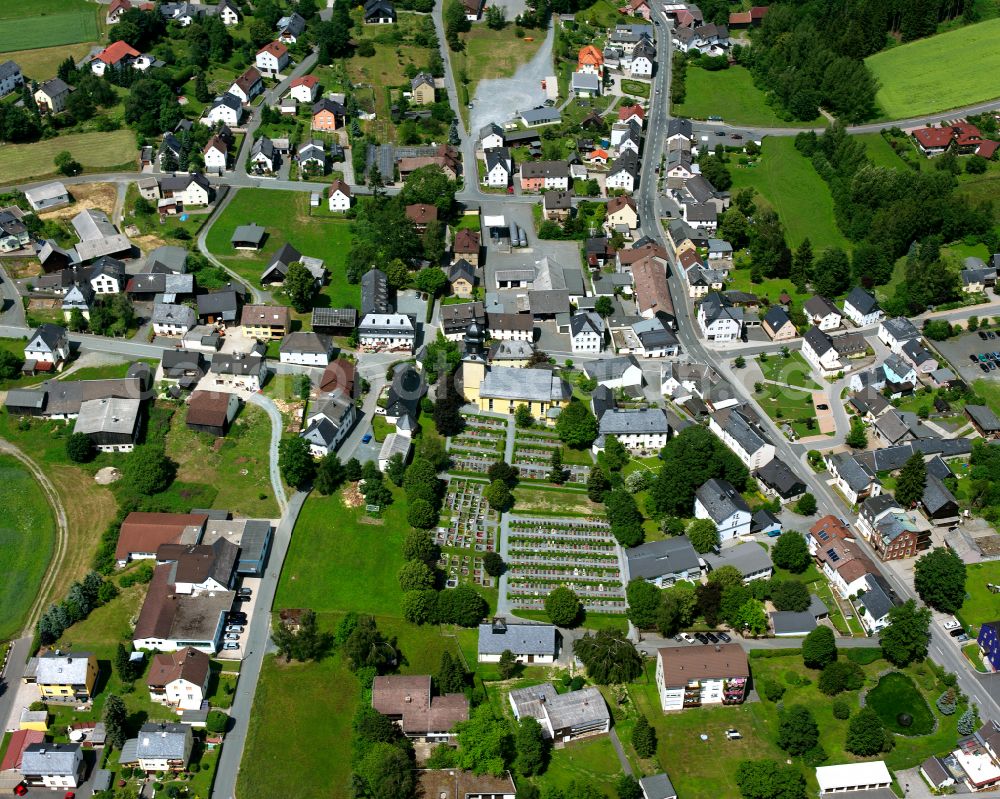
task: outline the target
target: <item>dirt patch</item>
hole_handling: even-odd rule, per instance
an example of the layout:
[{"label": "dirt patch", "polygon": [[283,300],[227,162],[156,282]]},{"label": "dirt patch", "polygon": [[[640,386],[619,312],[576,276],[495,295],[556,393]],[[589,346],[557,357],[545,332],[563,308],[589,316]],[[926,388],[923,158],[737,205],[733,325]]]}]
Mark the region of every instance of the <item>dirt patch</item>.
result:
[{"label": "dirt patch", "polygon": [[33,262],[26,259],[5,259],[3,262],[4,268],[11,279],[19,279],[39,276],[42,272],[41,265],[36,261]]},{"label": "dirt patch", "polygon": [[380,526],[384,525],[384,520],[368,516],[364,516],[358,519],[359,523],[364,524],[375,526]]},{"label": "dirt patch", "polygon": [[116,481],[122,477],[120,471],[113,467],[104,467],[97,472],[94,479],[97,484],[102,485],[108,485]]},{"label": "dirt patch", "polygon": [[343,489],[342,497],[345,507],[352,508],[360,507],[364,502],[364,498],[359,489],[359,483],[350,483]]},{"label": "dirt patch", "polygon": [[168,243],[165,238],[160,237],[154,234],[145,234],[143,235],[131,237],[132,242],[140,248],[144,252],[148,252],[160,246],[164,246]]},{"label": "dirt patch", "polygon": [[222,448],[225,443],[225,439],[220,437],[221,438],[216,438],[213,442],[212,447],[213,452],[219,452]]},{"label": "dirt patch", "polygon": [[117,198],[117,184],[101,183],[75,185],[70,189],[75,202],[69,206],[45,212],[38,215],[43,219],[70,219],[85,209],[99,209],[105,212],[108,216],[112,218]]},{"label": "dirt patch", "polygon": [[34,298],[29,301],[28,310],[54,310],[62,307],[61,303],[62,301],[58,299],[38,298]]}]

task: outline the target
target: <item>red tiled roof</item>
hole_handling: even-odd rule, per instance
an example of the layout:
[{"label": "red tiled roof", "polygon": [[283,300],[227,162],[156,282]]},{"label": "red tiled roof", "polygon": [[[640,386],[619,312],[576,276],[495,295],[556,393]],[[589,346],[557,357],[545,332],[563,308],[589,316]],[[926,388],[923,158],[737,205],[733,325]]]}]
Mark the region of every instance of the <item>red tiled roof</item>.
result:
[{"label": "red tiled roof", "polygon": [[357,371],[354,363],[342,358],[338,358],[330,363],[325,369],[321,377],[319,387],[322,392],[330,393],[337,389],[341,390],[349,396],[353,397]]},{"label": "red tiled roof", "polygon": [[109,65],[114,65],[126,57],[136,58],[141,54],[125,42],[120,40],[111,44],[98,54],[95,58]]},{"label": "red tiled roof", "polygon": [[599,66],[603,65],[604,61],[603,53],[593,45],[586,45],[579,51],[578,58],[578,65],[594,65]]},{"label": "red tiled roof", "polygon": [[294,79],[289,86],[294,87],[302,85],[306,86],[310,88],[318,84],[318,78],[313,75],[307,75]]},{"label": "red tiled roof", "polygon": [[210,670],[210,657],[202,652],[188,647],[173,652],[156,654],[153,658],[147,680],[147,685],[152,688],[163,688],[175,680],[182,679],[199,686],[205,686]]},{"label": "red tiled roof", "polygon": [[268,52],[280,59],[283,55],[287,54],[287,47],[282,43],[278,41],[274,41],[258,49],[258,53]]},{"label": "red tiled roof", "polygon": [[627,119],[634,115],[639,117],[639,119],[644,119],[645,115],[644,109],[640,106],[636,104],[636,105],[625,106],[619,109],[618,117],[620,121],[626,120]]},{"label": "red tiled roof", "polygon": [[155,552],[161,544],[175,542],[187,526],[203,526],[208,517],[204,514],[192,514],[131,512],[122,523],[116,550],[116,559],[125,560],[132,552]]},{"label": "red tiled roof", "polygon": [[478,231],[463,228],[457,232],[454,240],[453,249],[454,253],[474,253],[478,255],[480,247],[480,235]]},{"label": "red tiled roof", "polygon": [[913,132],[913,137],[917,140],[919,144],[925,148],[933,148],[946,147],[950,144],[952,137],[952,130],[935,127],[924,127]]},{"label": "red tiled roof", "polygon": [[820,519],[810,527],[810,532],[816,534],[821,531],[825,531],[833,537],[843,539],[852,537],[848,527],[838,518],[832,515],[827,515]]},{"label": "red tiled roof", "polygon": [[132,7],[130,0],[112,0],[109,6],[108,12],[108,16],[110,16],[116,12],[120,8],[126,11],[130,10]]},{"label": "red tiled roof", "polygon": [[427,204],[415,204],[406,206],[405,211],[407,218],[417,224],[425,224],[438,218],[438,211],[435,206]]},{"label": "red tiled roof", "polygon": [[744,25],[749,25],[753,23],[753,18],[750,12],[731,12],[729,15],[729,26]]},{"label": "red tiled roof", "polygon": [[16,730],[11,735],[6,752],[0,765],[0,771],[6,771],[20,768],[22,760],[23,751],[31,744],[44,742],[46,733],[36,730]]},{"label": "red tiled roof", "polygon": [[994,155],[1000,145],[998,142],[990,140],[985,140],[980,143],[975,152],[978,155],[989,160]]},{"label": "red tiled roof", "polygon": [[756,21],[761,19],[767,14],[769,10],[769,6],[755,6],[750,9],[750,14],[752,19]]},{"label": "red tiled roof", "polygon": [[622,195],[612,198],[607,205],[607,214],[615,213],[627,206],[636,212],[637,208],[635,201],[630,197]]}]

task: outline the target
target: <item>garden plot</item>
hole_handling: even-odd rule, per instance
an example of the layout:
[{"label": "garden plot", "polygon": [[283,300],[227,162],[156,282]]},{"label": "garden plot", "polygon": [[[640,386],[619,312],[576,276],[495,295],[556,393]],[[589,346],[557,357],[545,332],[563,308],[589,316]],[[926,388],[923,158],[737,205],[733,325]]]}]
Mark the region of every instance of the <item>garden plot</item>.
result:
[{"label": "garden plot", "polygon": [[485,553],[496,551],[499,514],[490,508],[482,495],[487,483],[457,477],[450,478],[445,502],[450,518],[445,526],[438,526],[435,531],[435,542],[441,547],[442,553],[438,565],[446,573],[449,586],[453,587],[463,580],[492,588],[495,580],[484,572],[482,558]]},{"label": "garden plot", "polygon": [[[482,472],[502,458],[506,440],[506,424],[499,420],[489,420],[484,417],[476,417],[467,420],[462,433],[449,439],[448,450],[457,468],[462,471]],[[484,423],[497,421],[500,425]]]},{"label": "garden plot", "polygon": [[623,613],[626,607],[618,547],[611,534],[608,522],[601,519],[549,518],[514,516],[510,518],[507,548],[507,597],[516,608],[541,609],[548,593],[561,584],[574,590],[588,612]]}]

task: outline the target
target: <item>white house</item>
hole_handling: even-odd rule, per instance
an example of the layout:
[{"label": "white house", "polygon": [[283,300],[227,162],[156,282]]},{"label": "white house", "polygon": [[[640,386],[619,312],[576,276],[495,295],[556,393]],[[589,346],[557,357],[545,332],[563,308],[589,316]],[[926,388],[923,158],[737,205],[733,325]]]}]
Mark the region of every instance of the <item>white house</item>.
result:
[{"label": "white house", "polygon": [[871,293],[857,286],[850,293],[845,300],[843,308],[843,315],[852,320],[857,326],[861,327],[876,324],[884,317],[884,313],[880,308],[876,299]]},{"label": "white house", "polygon": [[575,313],[570,319],[571,351],[575,353],[599,353],[603,348],[605,327],[603,319],[596,313],[589,311]]},{"label": "white house", "polygon": [[358,327],[359,344],[361,348],[373,351],[393,351],[398,350],[412,352],[416,335],[415,325],[413,319],[405,314],[395,313],[371,313],[364,316]]},{"label": "white house", "polygon": [[610,713],[599,689],[592,686],[562,694],[558,694],[550,682],[539,685],[510,691],[508,697],[515,719],[534,717],[542,727],[542,736],[555,741],[566,742],[579,738],[608,732],[610,728]]},{"label": "white house", "polygon": [[200,710],[208,692],[208,685],[211,673],[211,661],[208,655],[189,646],[170,653],[159,653],[153,656],[147,680],[151,701],[181,710]]},{"label": "white house", "polygon": [[594,444],[594,452],[599,451],[604,448],[608,436],[613,436],[627,449],[633,452],[657,452],[665,446],[670,436],[670,426],[662,408],[648,408],[639,410],[621,409],[609,409],[602,414],[599,421],[599,435]]},{"label": "white house", "polygon": [[842,314],[829,300],[817,294],[803,304],[803,311],[808,320],[822,331],[834,330],[842,326]]},{"label": "white house", "polygon": [[18,64],[10,59],[0,64],[0,97],[4,96],[17,88],[23,84],[23,76],[20,68]]},{"label": "white house", "polygon": [[877,789],[889,789],[892,784],[892,776],[883,760],[817,767],[816,774],[820,796],[843,793],[849,791],[873,791]]},{"label": "white house", "polygon": [[33,361],[37,364],[51,364],[53,368],[58,369],[69,358],[70,352],[69,340],[64,327],[49,323],[42,323],[32,334],[25,346],[24,353],[24,361]]},{"label": "white house", "polygon": [[801,351],[807,362],[824,375],[833,374],[842,369],[841,359],[829,336],[818,327],[812,326],[803,337]]},{"label": "white house", "polygon": [[264,86],[261,74],[255,67],[251,67],[234,80],[227,91],[237,97],[244,103],[249,103],[256,97],[264,91]]},{"label": "white house", "polygon": [[938,360],[916,339],[905,342],[902,348],[902,357],[915,368],[916,372],[923,374],[930,374],[938,369]]},{"label": "white house", "polygon": [[218,16],[226,27],[231,27],[239,24],[241,18],[238,9],[228,0],[221,0],[218,6]]},{"label": "white house", "polygon": [[917,374],[915,369],[901,357],[892,352],[885,360],[882,366],[883,371],[887,380],[897,384],[908,383],[914,386],[917,384]]},{"label": "white house", "polygon": [[213,174],[222,175],[227,168],[228,146],[219,136],[213,136],[206,145],[203,151],[204,166],[207,173]]},{"label": "white house", "polygon": [[335,451],[339,445],[352,429],[358,417],[358,411],[350,397],[339,390],[329,394],[321,394],[306,420],[306,427],[299,435],[308,442],[312,456],[321,458]]},{"label": "white house", "polygon": [[730,406],[711,415],[709,421],[709,429],[717,435],[729,449],[733,451],[751,471],[761,468],[775,457],[775,447],[766,437],[762,428],[739,408]]},{"label": "white house", "polygon": [[697,489],[694,510],[696,519],[711,519],[718,527],[721,544],[750,534],[751,518],[750,508],[737,490],[727,480],[712,478]]},{"label": "white house", "polygon": [[211,199],[211,185],[202,173],[193,173],[172,175],[161,178],[160,185],[161,195],[165,198],[171,198],[179,205],[184,207],[208,205]]},{"label": "white house", "polygon": [[278,162],[278,158],[272,140],[266,136],[262,136],[253,143],[249,157],[249,161],[256,172],[270,173],[274,172]]},{"label": "white house", "polygon": [[503,618],[495,618],[491,621],[479,624],[478,635],[477,661],[484,663],[498,663],[504,651],[510,651],[518,663],[533,664],[553,664],[558,654],[560,636],[556,627],[550,624],[513,622],[509,623]]},{"label": "white house", "polygon": [[489,123],[481,129],[479,134],[480,146],[484,151],[504,146],[505,142],[504,129],[495,123]]},{"label": "white house", "polygon": [[506,188],[511,184],[512,172],[512,161],[509,149],[504,146],[484,150],[486,173],[483,179],[484,185],[496,188]]},{"label": "white house", "polygon": [[235,127],[239,125],[243,112],[243,107],[239,98],[227,92],[215,99],[213,103],[205,112],[200,121],[206,126],[215,127],[220,122],[230,127]]},{"label": "white house", "polygon": [[273,41],[260,49],[257,53],[255,59],[255,64],[262,74],[274,78],[290,61],[287,47],[279,41]]},{"label": "white house", "polygon": [[29,744],[22,752],[20,771],[23,781],[30,786],[40,786],[52,789],[75,788],[79,786],[85,768],[81,743],[61,743],[41,742]]},{"label": "white house", "polygon": [[[587,362],[583,367],[587,376],[601,385],[611,389],[639,387],[643,385],[644,379],[642,370],[635,358],[630,356],[608,358]],[[654,319],[644,321],[659,321]]]},{"label": "white house", "polygon": [[211,380],[210,384],[219,387],[227,387],[245,390],[256,393],[262,387],[266,377],[267,371],[265,358],[258,353],[252,352],[248,354],[217,354],[212,357],[209,373]]},{"label": "white house", "polygon": [[294,79],[290,85],[289,96],[297,102],[311,104],[316,100],[319,88],[319,82],[317,77],[313,75],[307,75]]},{"label": "white house", "polygon": [[634,189],[638,175],[638,156],[632,149],[625,149],[623,153],[615,160],[608,173],[605,181],[606,189],[619,189],[632,193]]},{"label": "white house", "polygon": [[155,336],[180,337],[187,333],[197,322],[197,315],[193,308],[186,305],[162,303],[154,303],[151,319]]},{"label": "white house", "polygon": [[715,292],[707,296],[698,306],[697,317],[698,323],[702,333],[708,341],[736,341],[741,337],[743,325],[743,312],[741,308],[736,307],[722,294]]},{"label": "white house", "polygon": [[889,611],[896,605],[883,587],[881,581],[871,574],[866,574],[864,579],[865,585],[864,593],[858,596],[855,602],[859,612],[858,617],[864,627],[869,634],[876,634],[889,625]]},{"label": "white house", "polygon": [[648,42],[640,42],[633,50],[628,66],[629,74],[633,77],[647,78],[652,76],[653,72],[656,54],[655,46]]},{"label": "white house", "polygon": [[129,752],[129,759],[134,756],[139,768],[147,772],[165,772],[182,770],[189,762],[193,746],[193,733],[190,725],[174,723],[148,722],[141,727],[137,738],[125,742],[121,762],[125,763],[125,752]]},{"label": "white house", "polygon": [[351,187],[343,181],[338,179],[331,184],[329,191],[328,205],[330,211],[339,212],[350,210],[352,199]]},{"label": "white house", "polygon": [[293,332],[284,336],[279,347],[279,359],[281,363],[285,363],[309,366],[325,366],[329,363],[333,348],[332,341],[326,336],[310,332]]},{"label": "white house", "polygon": [[890,319],[886,319],[881,322],[878,329],[878,339],[896,354],[901,356],[905,343],[912,340],[919,340],[921,336],[920,332],[914,324],[906,317],[896,317]]}]

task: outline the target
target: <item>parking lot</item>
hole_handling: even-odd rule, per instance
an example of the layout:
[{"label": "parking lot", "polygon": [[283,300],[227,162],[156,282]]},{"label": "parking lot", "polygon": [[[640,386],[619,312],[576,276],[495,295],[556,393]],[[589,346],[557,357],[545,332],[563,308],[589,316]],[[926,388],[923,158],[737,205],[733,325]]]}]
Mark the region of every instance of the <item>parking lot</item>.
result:
[{"label": "parking lot", "polygon": [[[993,331],[979,331],[944,341],[935,342],[935,346],[950,362],[955,371],[968,383],[984,377],[1000,378],[1000,333]],[[974,355],[977,361],[971,360]],[[980,333],[987,337],[981,338]],[[982,365],[987,365],[984,371]]]},{"label": "parking lot", "polygon": [[[216,657],[225,660],[241,660],[249,654],[245,649],[247,635],[255,613],[259,585],[262,578],[252,577],[245,577],[240,581],[237,591],[241,588],[249,588],[252,595],[247,599],[237,598],[233,605],[232,612],[244,612],[247,616],[246,623],[237,624],[243,628],[242,632],[223,632],[222,647]],[[231,644],[236,644],[236,648],[225,648]],[[227,638],[228,635],[236,635],[235,639]],[[226,629],[232,623],[227,619]]]}]

